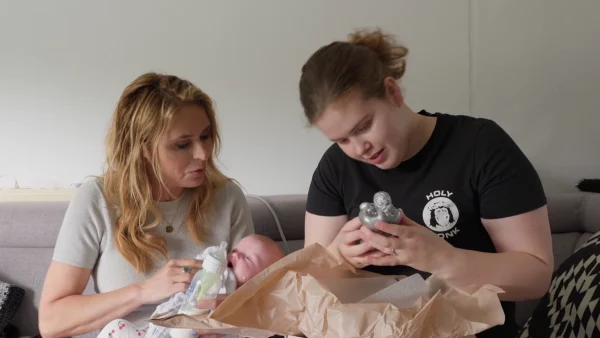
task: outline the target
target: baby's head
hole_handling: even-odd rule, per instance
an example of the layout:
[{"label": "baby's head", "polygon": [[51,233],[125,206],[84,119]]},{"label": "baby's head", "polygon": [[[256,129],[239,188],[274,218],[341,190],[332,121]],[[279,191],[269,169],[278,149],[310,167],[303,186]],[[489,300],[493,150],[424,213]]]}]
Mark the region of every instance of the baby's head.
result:
[{"label": "baby's head", "polygon": [[238,287],[242,285],[272,264],[282,258],[284,254],[280,247],[274,241],[267,237],[260,235],[252,234],[241,239],[228,256],[228,267],[232,269],[238,283]]}]

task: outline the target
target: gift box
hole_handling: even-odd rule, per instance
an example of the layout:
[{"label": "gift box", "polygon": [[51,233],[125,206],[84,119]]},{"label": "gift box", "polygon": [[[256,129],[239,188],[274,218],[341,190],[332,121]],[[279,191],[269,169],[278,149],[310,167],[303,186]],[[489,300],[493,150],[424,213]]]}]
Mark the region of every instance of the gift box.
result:
[{"label": "gift box", "polygon": [[355,269],[349,263],[339,260],[318,243],[288,255],[256,276],[229,296],[208,317],[198,318],[185,315],[175,315],[150,319],[152,323],[160,326],[196,329],[208,333],[218,333],[260,338],[276,335],[304,337],[442,337],[446,338],[472,336],[493,326],[503,324],[505,319],[498,294],[503,292],[500,288],[490,285],[471,286],[458,289],[433,276],[425,280],[418,274],[410,276],[386,276]]}]

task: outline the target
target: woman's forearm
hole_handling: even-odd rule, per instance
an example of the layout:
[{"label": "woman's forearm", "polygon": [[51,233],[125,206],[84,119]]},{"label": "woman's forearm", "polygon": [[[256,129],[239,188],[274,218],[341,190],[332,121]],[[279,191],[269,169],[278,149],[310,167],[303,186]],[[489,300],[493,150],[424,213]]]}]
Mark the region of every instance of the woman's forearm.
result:
[{"label": "woman's forearm", "polygon": [[454,253],[448,256],[439,271],[434,272],[440,277],[459,287],[474,284],[491,284],[503,289],[504,293],[499,294],[499,299],[507,301],[520,301],[541,298],[549,288],[553,270],[553,266],[528,253],[520,252],[486,253],[460,249],[456,249]]},{"label": "woman's forearm", "polygon": [[42,337],[46,338],[75,336],[101,329],[112,320],[126,316],[134,310],[142,305],[139,295],[140,294],[138,286],[134,284],[117,290],[105,293],[90,295],[72,295],[57,300],[47,305],[43,311],[40,311],[40,330]]}]

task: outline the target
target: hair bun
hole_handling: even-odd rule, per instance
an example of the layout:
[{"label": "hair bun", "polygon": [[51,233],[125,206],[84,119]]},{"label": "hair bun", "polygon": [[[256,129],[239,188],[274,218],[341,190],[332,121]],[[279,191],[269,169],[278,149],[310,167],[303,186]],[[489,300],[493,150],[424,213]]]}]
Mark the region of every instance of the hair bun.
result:
[{"label": "hair bun", "polygon": [[376,53],[379,59],[391,72],[391,76],[399,80],[403,75],[405,71],[406,60],[405,59],[408,53],[408,48],[402,45],[397,44],[393,36],[382,32],[380,28],[372,30],[360,29],[348,35],[348,42],[355,45],[366,47]]}]

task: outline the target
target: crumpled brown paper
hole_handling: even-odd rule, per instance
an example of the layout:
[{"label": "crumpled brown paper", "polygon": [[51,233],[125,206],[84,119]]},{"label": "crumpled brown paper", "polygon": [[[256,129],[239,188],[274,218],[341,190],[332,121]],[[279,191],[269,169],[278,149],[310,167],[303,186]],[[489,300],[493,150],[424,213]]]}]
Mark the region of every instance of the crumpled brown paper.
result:
[{"label": "crumpled brown paper", "polygon": [[491,285],[475,286],[458,290],[433,277],[424,281],[418,274],[409,277],[395,276],[384,276],[356,269],[346,262],[340,262],[321,245],[315,244],[290,254],[268,268],[227,297],[207,318],[196,318],[184,315],[177,315],[151,319],[152,323],[162,326],[196,329],[208,332],[260,338],[277,334],[282,335],[313,337],[402,337],[410,338],[427,337],[453,338],[476,334],[496,325],[503,324],[505,319],[498,295],[502,290]]}]

